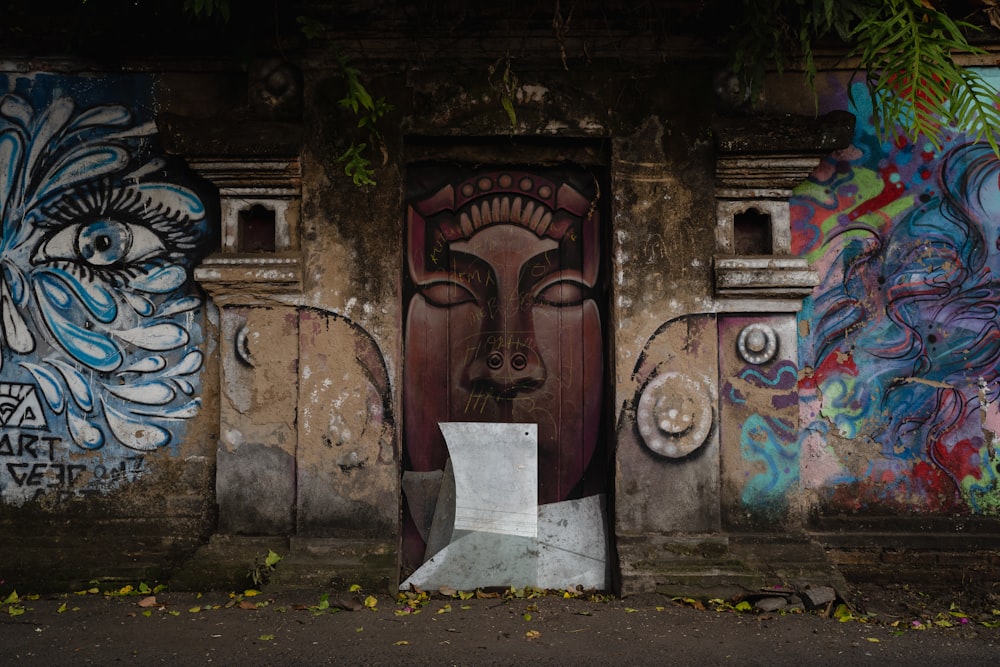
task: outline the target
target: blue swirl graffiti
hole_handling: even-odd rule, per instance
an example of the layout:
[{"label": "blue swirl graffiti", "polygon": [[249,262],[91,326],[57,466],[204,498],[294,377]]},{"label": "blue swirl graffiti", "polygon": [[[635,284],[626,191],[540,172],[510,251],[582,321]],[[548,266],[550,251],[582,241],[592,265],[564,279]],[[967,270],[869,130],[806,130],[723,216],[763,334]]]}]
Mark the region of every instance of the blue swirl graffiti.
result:
[{"label": "blue swirl graffiti", "polygon": [[[0,377],[4,384],[33,383],[51,413],[61,418],[74,445],[85,450],[99,450],[112,441],[132,450],[153,451],[170,443],[179,423],[194,416],[200,408],[200,374],[203,364],[198,314],[202,301],[189,290],[191,268],[215,245],[216,214],[206,206],[200,186],[171,161],[150,154],[156,127],[133,112],[143,107],[93,101],[95,85],[77,86],[80,97],[54,91],[73,90],[72,79],[4,80],[8,93],[0,97],[0,314]],[[0,413],[6,426],[19,426],[7,421],[12,413]]]}]

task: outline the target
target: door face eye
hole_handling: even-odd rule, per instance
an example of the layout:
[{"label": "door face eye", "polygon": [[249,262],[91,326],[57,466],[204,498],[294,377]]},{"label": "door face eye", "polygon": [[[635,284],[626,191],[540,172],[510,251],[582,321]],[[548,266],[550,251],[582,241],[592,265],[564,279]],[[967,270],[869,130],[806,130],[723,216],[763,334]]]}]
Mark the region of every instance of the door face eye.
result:
[{"label": "door face eye", "polygon": [[579,305],[587,296],[587,287],[577,280],[562,278],[542,286],[537,290],[533,299],[535,303],[557,307]]},{"label": "door face eye", "polygon": [[420,291],[424,298],[434,306],[443,307],[451,307],[466,303],[475,302],[476,297],[468,288],[456,281],[444,280],[425,285]]}]

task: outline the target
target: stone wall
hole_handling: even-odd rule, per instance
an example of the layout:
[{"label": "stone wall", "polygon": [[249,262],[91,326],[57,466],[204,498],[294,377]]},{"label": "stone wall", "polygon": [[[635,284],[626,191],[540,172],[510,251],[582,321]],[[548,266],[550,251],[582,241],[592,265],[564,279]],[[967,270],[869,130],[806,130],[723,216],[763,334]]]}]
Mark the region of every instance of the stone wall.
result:
[{"label": "stone wall", "polygon": [[[559,449],[581,431],[583,462],[576,472],[540,475],[543,505],[603,494],[612,588],[624,593],[801,578],[835,580],[822,546],[853,575],[918,543],[849,517],[921,518],[978,515],[976,552],[991,545],[995,515],[996,347],[996,158],[956,132],[942,148],[875,138],[864,108],[845,113],[812,118],[784,79],[761,110],[735,108],[717,85],[718,57],[679,48],[666,60],[593,29],[564,59],[539,39],[522,43],[515,57],[496,35],[455,34],[449,49],[435,32],[410,44],[392,21],[383,33],[364,34],[355,62],[372,94],[392,105],[373,138],[340,101],[346,93],[343,63],[333,51],[298,44],[285,58],[137,62],[129,74],[75,63],[12,63],[0,80],[0,167],[4,230],[0,459],[0,518],[10,582],[58,587],[96,577],[173,578],[177,585],[233,585],[270,547],[285,554],[284,569],[316,582],[364,580],[391,588],[423,562],[428,540],[421,516],[435,514],[436,496],[409,495],[407,474],[438,471],[437,418],[516,422],[526,404]],[[490,274],[422,263],[429,255],[529,262],[545,280],[493,309],[494,281],[528,274],[496,264]],[[541,362],[549,376],[485,392],[468,377],[480,352],[497,352],[500,365]],[[344,171],[344,152],[365,141],[376,184],[359,188]],[[475,323],[476,351],[465,354],[448,340],[463,317]],[[519,321],[518,341],[482,344],[499,321]],[[493,225],[517,240],[502,252],[474,240]],[[496,412],[459,405],[462,396],[495,402]],[[843,94],[829,94],[822,111],[847,107]],[[846,78],[838,73],[821,90],[844,92]],[[445,229],[417,252],[418,232]]]}]

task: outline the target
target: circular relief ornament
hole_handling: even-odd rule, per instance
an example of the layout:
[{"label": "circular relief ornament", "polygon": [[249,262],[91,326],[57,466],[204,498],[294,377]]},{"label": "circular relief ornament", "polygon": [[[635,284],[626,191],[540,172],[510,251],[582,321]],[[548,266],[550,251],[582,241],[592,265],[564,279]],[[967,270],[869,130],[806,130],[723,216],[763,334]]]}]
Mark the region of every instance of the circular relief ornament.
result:
[{"label": "circular relief ornament", "polygon": [[648,448],[659,455],[671,458],[683,458],[695,451],[706,442],[713,423],[713,411],[709,393],[697,382],[690,377],[673,372],[668,372],[656,377],[646,385],[640,397],[637,412],[637,424],[640,435]]},{"label": "circular relief ornament", "polygon": [[757,365],[765,363],[773,359],[777,352],[777,337],[773,329],[769,326],[757,323],[746,326],[740,333],[737,342],[738,351],[740,355],[746,362]]}]

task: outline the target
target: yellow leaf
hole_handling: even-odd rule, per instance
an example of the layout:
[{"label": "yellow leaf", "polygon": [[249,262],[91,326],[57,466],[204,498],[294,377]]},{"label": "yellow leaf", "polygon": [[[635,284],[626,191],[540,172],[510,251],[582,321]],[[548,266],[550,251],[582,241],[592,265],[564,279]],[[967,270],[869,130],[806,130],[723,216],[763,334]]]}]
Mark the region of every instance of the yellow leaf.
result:
[{"label": "yellow leaf", "polygon": [[873,643],[880,643],[880,640],[877,638],[871,637],[867,637],[866,640]]},{"label": "yellow leaf", "polygon": [[57,613],[62,613],[66,611],[67,609],[67,603],[63,602],[59,607],[57,610]]},{"label": "yellow leaf", "polygon": [[18,594],[17,594],[16,590],[10,593],[7,598],[4,599],[1,604],[12,604],[18,602],[19,600]]},{"label": "yellow leaf", "polygon": [[270,641],[275,639],[275,635],[273,634],[264,634],[259,637],[260,640],[266,641]]},{"label": "yellow leaf", "polygon": [[400,640],[396,642],[393,644],[396,646],[404,646],[409,645],[409,642],[405,640]]},{"label": "yellow leaf", "polygon": [[244,591],[244,596],[248,597],[252,597],[256,596],[260,594],[260,590],[251,589],[249,589]]},{"label": "yellow leaf", "polygon": [[453,610],[452,609],[450,604],[445,604],[442,608],[438,609],[436,613],[439,614],[449,613]]},{"label": "yellow leaf", "polygon": [[142,615],[146,617],[150,617],[152,613],[152,609],[148,609],[144,611],[143,610]]},{"label": "yellow leaf", "polygon": [[377,606],[377,599],[374,595],[370,595],[365,598],[364,602],[364,606],[368,608],[373,609]]},{"label": "yellow leaf", "polygon": [[197,613],[201,611],[201,607],[199,606],[195,606],[190,608],[189,609],[189,613]]},{"label": "yellow leaf", "polygon": [[530,630],[525,633],[525,637],[530,640],[538,639],[541,635],[540,631],[535,630]]},{"label": "yellow leaf", "polygon": [[354,584],[350,586],[349,591],[353,593],[353,592],[357,592],[361,590],[361,586],[357,584]]}]

